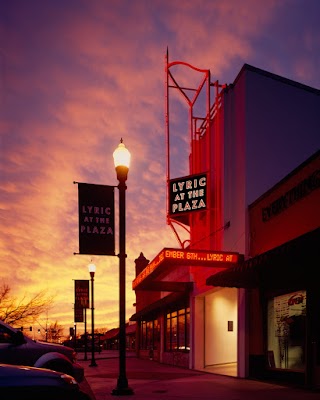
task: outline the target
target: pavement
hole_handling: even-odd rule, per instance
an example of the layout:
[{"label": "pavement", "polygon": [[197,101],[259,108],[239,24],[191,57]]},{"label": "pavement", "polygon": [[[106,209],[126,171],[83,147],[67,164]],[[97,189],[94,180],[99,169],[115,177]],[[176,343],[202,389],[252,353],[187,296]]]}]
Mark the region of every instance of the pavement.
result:
[{"label": "pavement", "polygon": [[[180,399],[187,400],[258,400],[320,400],[320,391],[307,390],[300,387],[287,386],[254,380],[220,375],[202,371],[190,370],[149,360],[143,360],[136,357],[134,353],[127,352],[126,359],[126,374],[129,388],[133,390],[131,395],[121,396],[135,400],[176,400]],[[85,380],[81,384],[82,389],[94,400],[106,400],[120,396],[113,395],[112,391],[116,388],[119,374],[119,365],[118,352],[105,350],[95,356],[96,366],[91,366],[91,354],[87,355],[88,361],[84,360],[83,354],[78,354],[78,362],[85,368]]]}]

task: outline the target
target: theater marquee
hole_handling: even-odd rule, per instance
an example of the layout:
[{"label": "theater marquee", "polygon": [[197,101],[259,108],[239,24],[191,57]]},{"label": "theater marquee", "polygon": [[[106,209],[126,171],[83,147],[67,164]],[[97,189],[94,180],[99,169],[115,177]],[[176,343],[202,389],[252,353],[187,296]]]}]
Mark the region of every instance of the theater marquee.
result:
[{"label": "theater marquee", "polygon": [[206,267],[226,267],[235,265],[239,263],[241,255],[238,253],[232,252],[197,250],[191,250],[168,248],[164,248],[147,266],[136,278],[133,282],[132,287],[134,291],[140,283],[152,275],[154,278],[158,273],[163,272],[166,267],[170,267],[178,265],[192,266],[196,266],[200,265]]}]

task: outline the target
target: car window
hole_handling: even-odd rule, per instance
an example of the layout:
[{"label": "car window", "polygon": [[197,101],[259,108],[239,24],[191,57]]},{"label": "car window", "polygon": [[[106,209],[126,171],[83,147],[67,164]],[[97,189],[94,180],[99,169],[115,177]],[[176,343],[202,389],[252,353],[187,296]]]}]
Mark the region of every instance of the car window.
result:
[{"label": "car window", "polygon": [[11,331],[6,329],[5,327],[1,326],[0,327],[0,343],[12,343],[12,333]]}]

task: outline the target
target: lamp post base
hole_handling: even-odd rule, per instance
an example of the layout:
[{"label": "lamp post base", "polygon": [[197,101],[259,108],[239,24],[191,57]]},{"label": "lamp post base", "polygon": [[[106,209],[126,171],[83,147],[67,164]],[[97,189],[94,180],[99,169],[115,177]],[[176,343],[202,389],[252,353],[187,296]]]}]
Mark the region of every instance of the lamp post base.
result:
[{"label": "lamp post base", "polygon": [[111,393],[112,395],[117,396],[133,395],[134,394],[133,390],[129,387],[118,387],[114,389],[113,389]]},{"label": "lamp post base", "polygon": [[125,376],[120,376],[118,377],[117,386],[116,388],[112,390],[111,394],[117,396],[133,395],[134,394],[133,390],[129,387],[128,386],[128,382],[126,376],[124,375]]},{"label": "lamp post base", "polygon": [[92,363],[88,366],[91,367],[96,367],[97,365],[95,361],[91,362]]}]

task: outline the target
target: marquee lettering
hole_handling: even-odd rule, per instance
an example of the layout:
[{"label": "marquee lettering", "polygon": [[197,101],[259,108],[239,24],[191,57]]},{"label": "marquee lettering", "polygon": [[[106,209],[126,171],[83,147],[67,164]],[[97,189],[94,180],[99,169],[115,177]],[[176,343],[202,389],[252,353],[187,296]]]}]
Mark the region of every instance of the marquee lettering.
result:
[{"label": "marquee lettering", "polygon": [[184,203],[180,202],[178,203],[174,203],[172,206],[172,213],[180,212],[184,212],[193,210],[197,210],[202,208],[206,208],[206,205],[203,199],[197,200],[199,199],[195,199],[191,201],[192,202],[187,201]]},{"label": "marquee lettering", "polygon": [[134,280],[132,286],[133,290],[143,281],[156,270],[164,266],[165,261],[173,260],[172,263],[166,264],[170,266],[168,267],[177,265],[194,266],[198,265],[211,267],[218,266],[226,267],[226,264],[235,264],[239,262],[239,253],[227,252],[219,251],[191,250],[169,248],[165,248],[156,256],[152,262],[148,264]]}]

